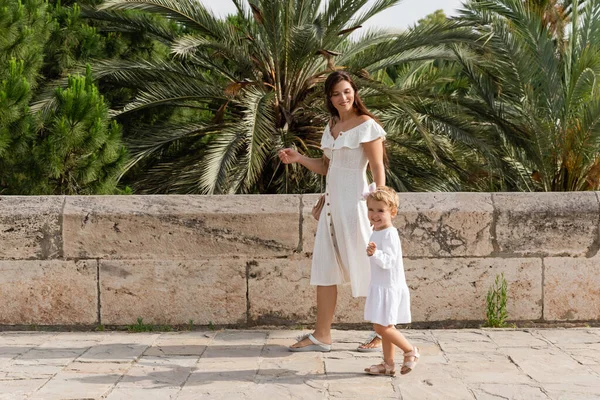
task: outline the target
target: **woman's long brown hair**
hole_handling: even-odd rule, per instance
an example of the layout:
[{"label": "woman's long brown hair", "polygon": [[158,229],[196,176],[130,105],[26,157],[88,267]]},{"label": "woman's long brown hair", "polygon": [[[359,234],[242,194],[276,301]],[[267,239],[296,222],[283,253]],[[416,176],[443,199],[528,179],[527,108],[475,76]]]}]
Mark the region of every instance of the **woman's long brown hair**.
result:
[{"label": "woman's long brown hair", "polygon": [[[336,71],[327,76],[325,83],[325,88],[326,106],[332,117],[333,125],[340,119],[339,113],[331,101],[331,99],[335,85],[342,81],[347,81],[351,86],[354,92],[354,97],[353,106],[359,115],[367,115],[380,125],[382,123],[367,109],[358,93],[358,88],[349,73],[342,71]],[[389,166],[387,154],[385,145],[385,141],[382,141],[383,151],[383,160],[385,167]]]}]

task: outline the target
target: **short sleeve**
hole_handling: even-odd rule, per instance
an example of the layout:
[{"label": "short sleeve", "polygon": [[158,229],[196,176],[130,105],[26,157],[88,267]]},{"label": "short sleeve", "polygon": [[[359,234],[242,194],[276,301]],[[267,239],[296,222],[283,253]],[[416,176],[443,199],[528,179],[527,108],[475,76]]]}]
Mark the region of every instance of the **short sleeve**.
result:
[{"label": "short sleeve", "polygon": [[[386,133],[382,127],[373,119],[370,119],[354,128],[345,132],[334,141],[332,140],[331,145],[333,149],[339,149],[345,147],[352,149],[355,149],[359,147],[361,143],[365,143],[373,141],[379,138],[385,139]],[[323,135],[331,138],[330,134]]]},{"label": "short sleeve", "polygon": [[360,136],[359,143],[365,143],[370,142],[375,140],[381,138],[385,140],[386,133],[384,129],[375,121],[371,119],[371,122],[364,125],[366,125],[365,129],[361,129],[359,136]]},{"label": "short sleeve", "polygon": [[326,149],[332,149],[333,147],[333,139],[330,133],[329,123],[327,123],[322,135],[321,140],[320,148],[323,150]]}]

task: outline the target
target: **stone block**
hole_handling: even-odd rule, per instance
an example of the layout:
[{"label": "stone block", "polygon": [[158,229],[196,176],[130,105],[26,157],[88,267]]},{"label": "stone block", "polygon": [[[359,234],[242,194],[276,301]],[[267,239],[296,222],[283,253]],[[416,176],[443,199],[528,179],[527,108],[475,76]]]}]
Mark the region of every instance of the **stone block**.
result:
[{"label": "stone block", "polygon": [[47,383],[48,379],[45,377],[41,379],[20,379],[3,381],[0,387],[0,399],[28,399],[36,391]]},{"label": "stone block", "polygon": [[0,325],[72,325],[93,324],[97,323],[98,298],[97,291],[97,270],[96,261],[92,261],[26,260],[19,261],[0,261]]},{"label": "stone block", "polygon": [[[544,389],[550,389],[552,385],[573,385],[598,388],[600,383],[600,378],[588,369],[586,365],[582,365],[560,349],[550,347],[548,348],[506,348],[505,352],[511,359],[512,363],[531,379],[538,383],[544,384]],[[556,366],[561,365],[559,379],[557,376]]]},{"label": "stone block", "polygon": [[[413,260],[405,259],[407,282],[411,290],[411,305],[413,321],[474,320],[485,320],[485,298],[487,291],[494,281],[496,274],[503,272],[508,283],[508,310],[510,319],[541,319],[541,260],[535,259],[425,259]],[[309,285],[311,258],[299,257],[297,259],[253,260],[250,264],[248,284],[250,319],[257,324],[277,324],[314,323],[316,316],[316,301],[315,288]],[[340,285],[334,323],[366,323],[363,316],[365,297],[353,298],[349,285]]]},{"label": "stone block", "polygon": [[65,197],[54,196],[40,197],[0,196],[0,259],[50,259],[59,258],[62,254],[61,220],[60,216]]},{"label": "stone block", "polygon": [[533,335],[531,331],[516,330],[508,329],[499,329],[489,328],[484,331],[499,347],[541,347],[549,345],[547,341]]},{"label": "stone block", "polygon": [[520,256],[581,256],[590,255],[598,251],[598,230],[600,211],[596,194],[592,192],[577,192],[577,194],[567,193],[499,193],[492,194],[497,215],[496,236],[498,251],[502,254],[512,254]]},{"label": "stone block", "polygon": [[[249,275],[248,284],[250,320],[260,325],[279,325],[305,323],[314,323],[316,319],[316,286],[310,286],[311,257],[297,255],[286,259],[253,260],[249,264]],[[363,315],[365,298],[352,298],[350,285],[338,285],[338,298],[334,323],[364,323]]]},{"label": "stone block", "polygon": [[592,328],[574,328],[552,329],[541,329],[534,331],[536,335],[551,344],[562,349],[566,352],[571,349],[577,349],[598,350],[598,354],[600,357],[600,329]]},{"label": "stone block", "polygon": [[188,324],[191,319],[194,324],[242,324],[246,322],[246,261],[241,259],[216,259],[168,261],[148,260],[105,260],[100,262],[100,281],[101,319],[103,324],[114,325],[135,324],[138,318],[143,318],[144,323],[161,324]]},{"label": "stone block", "polygon": [[491,230],[493,219],[493,207],[490,194],[482,193],[399,193],[400,203],[397,217],[393,220],[394,226],[398,228],[402,241],[403,253],[405,257],[432,257],[436,258],[458,256],[480,257],[489,255],[494,251],[491,239]]},{"label": "stone block", "polygon": [[316,295],[315,288],[310,285],[311,258],[299,254],[293,257],[278,259],[256,259],[249,262],[248,279],[249,320],[260,325],[273,325],[314,322],[316,318]]},{"label": "stone block", "polygon": [[[408,257],[480,256],[487,256],[493,252],[493,247],[491,239],[491,229],[493,218],[493,208],[490,195],[481,193],[399,193],[400,205],[397,216],[393,222],[398,229],[401,237],[404,255]],[[302,196],[303,208],[303,251],[312,252],[317,228],[317,221],[311,215],[312,207],[320,195],[313,194]]]},{"label": "stone block", "polygon": [[542,264],[540,259],[519,259],[515,258],[505,259],[494,258],[486,259],[455,258],[445,259],[404,259],[404,263],[408,285],[411,291],[412,321],[472,320],[486,320],[486,293],[494,283],[496,275],[503,272],[508,284],[508,298],[507,307],[510,320],[533,320],[541,318],[542,302]]},{"label": "stone block", "polygon": [[198,360],[198,356],[183,356],[153,357],[143,356],[128,370],[116,386],[117,389],[126,388],[137,389],[141,388],[152,389],[159,389],[165,387],[180,387],[184,384]]},{"label": "stone block", "polygon": [[344,285],[338,286],[338,296],[336,310],[334,317],[334,323],[356,323],[369,324],[364,318],[364,305],[367,297],[353,297],[350,285]]},{"label": "stone block", "polygon": [[68,197],[64,212],[64,224],[65,256],[75,258],[142,259],[192,259],[212,256],[216,257],[238,255],[280,256],[292,253],[299,248],[299,196],[251,195],[241,196],[110,196]]},{"label": "stone block", "polygon": [[544,288],[544,318],[548,320],[600,320],[600,257],[590,259],[582,258],[544,258],[545,275]]},{"label": "stone block", "polygon": [[526,384],[516,384],[513,382],[508,383],[488,383],[479,385],[479,388],[472,389],[474,395],[477,400],[517,399],[538,400],[548,400],[549,398],[546,393],[541,387],[529,382]]}]

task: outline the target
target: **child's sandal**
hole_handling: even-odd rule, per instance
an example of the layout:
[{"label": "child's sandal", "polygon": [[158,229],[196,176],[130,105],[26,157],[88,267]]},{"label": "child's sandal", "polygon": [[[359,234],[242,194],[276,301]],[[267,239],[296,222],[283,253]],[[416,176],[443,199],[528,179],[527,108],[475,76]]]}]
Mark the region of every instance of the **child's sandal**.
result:
[{"label": "child's sandal", "polygon": [[396,372],[395,369],[395,365],[389,365],[384,362],[381,363],[377,365],[373,365],[368,368],[365,368],[364,371],[371,375],[378,375],[395,376]]},{"label": "child's sandal", "polygon": [[414,359],[410,361],[404,361],[402,365],[401,371],[401,375],[403,375],[407,374],[413,370],[416,366],[418,362],[420,355],[419,350],[417,347],[413,347],[413,350],[409,352],[404,353],[404,357],[411,357]]}]

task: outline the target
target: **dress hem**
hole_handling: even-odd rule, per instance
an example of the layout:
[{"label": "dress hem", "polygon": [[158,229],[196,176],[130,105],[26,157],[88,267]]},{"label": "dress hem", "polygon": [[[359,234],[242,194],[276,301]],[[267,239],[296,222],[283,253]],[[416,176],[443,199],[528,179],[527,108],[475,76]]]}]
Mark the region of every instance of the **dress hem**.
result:
[{"label": "dress hem", "polygon": [[394,321],[386,323],[387,322],[379,322],[370,320],[366,320],[367,322],[384,326],[394,325],[403,324],[409,324],[413,322],[411,320],[407,321],[402,321],[394,322]]}]

